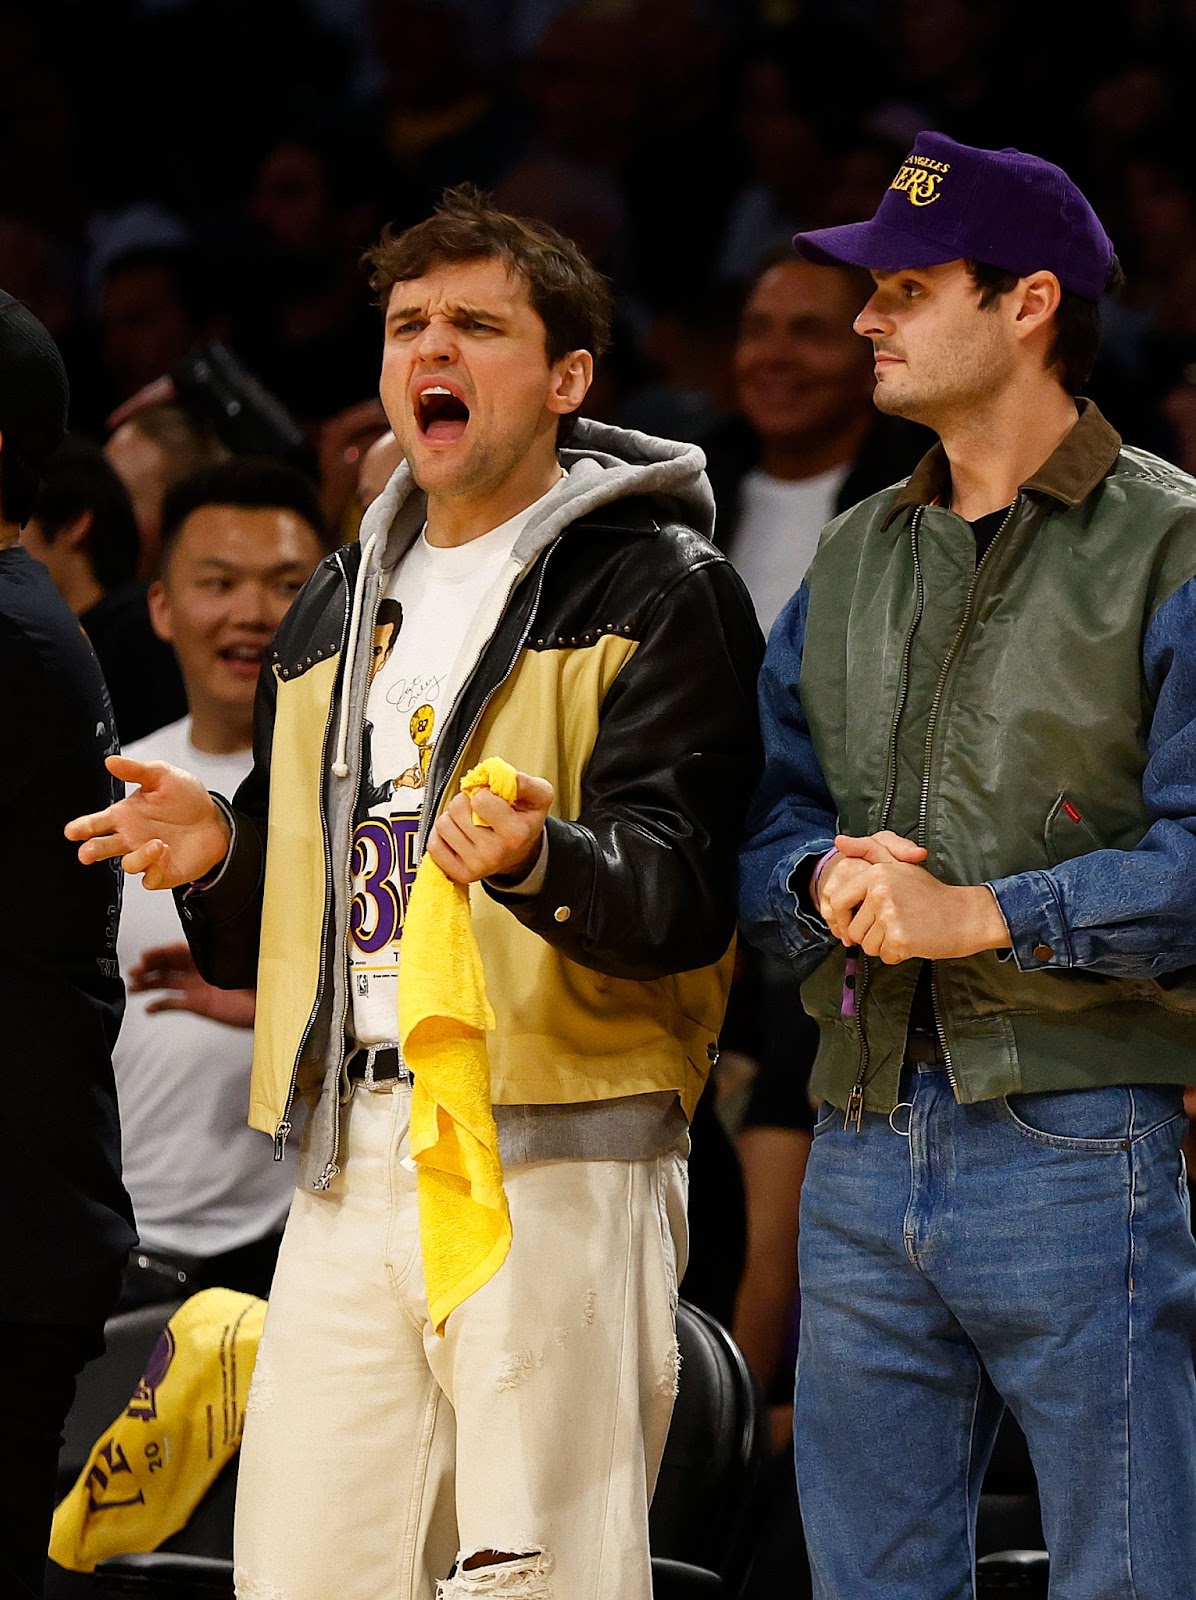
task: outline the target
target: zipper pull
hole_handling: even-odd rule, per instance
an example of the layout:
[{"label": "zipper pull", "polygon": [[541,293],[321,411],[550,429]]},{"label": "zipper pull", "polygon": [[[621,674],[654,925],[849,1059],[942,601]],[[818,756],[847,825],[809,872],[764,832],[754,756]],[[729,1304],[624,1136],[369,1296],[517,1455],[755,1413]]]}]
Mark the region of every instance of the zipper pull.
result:
[{"label": "zipper pull", "polygon": [[340,1168],[335,1162],[329,1162],[320,1176],[312,1186],[315,1192],[325,1192],[330,1186],[334,1178],[339,1174]]},{"label": "zipper pull", "polygon": [[850,1094],[844,1122],[844,1131],[851,1129],[854,1123],[854,1131],[860,1132],[864,1105],[864,1091],[861,1084],[856,1083]]},{"label": "zipper pull", "polygon": [[290,1121],[284,1120],[278,1124],[274,1138],[274,1152],[273,1159],[277,1162],[283,1161],[286,1142],[291,1130]]}]

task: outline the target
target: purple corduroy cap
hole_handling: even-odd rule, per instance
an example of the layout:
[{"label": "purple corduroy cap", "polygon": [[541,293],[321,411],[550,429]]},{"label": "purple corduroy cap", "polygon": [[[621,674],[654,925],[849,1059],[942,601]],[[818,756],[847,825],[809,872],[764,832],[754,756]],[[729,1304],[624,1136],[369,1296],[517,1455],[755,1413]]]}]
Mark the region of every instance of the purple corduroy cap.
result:
[{"label": "purple corduroy cap", "polygon": [[1063,287],[1094,303],[1102,298],[1113,260],[1113,245],[1084,195],[1063,170],[1039,157],[1012,149],[993,151],[963,145],[938,132],[921,132],[871,220],[797,234],[793,244],[804,259],[823,264],[848,264],[882,272],[935,265],[964,257],[1025,276],[1041,269],[1054,272]]}]

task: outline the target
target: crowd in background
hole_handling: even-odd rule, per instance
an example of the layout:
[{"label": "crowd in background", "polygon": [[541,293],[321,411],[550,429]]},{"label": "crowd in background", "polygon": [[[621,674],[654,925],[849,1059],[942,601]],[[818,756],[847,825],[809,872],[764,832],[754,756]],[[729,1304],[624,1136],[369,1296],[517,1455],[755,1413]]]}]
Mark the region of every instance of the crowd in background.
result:
[{"label": "crowd in background", "polygon": [[1128,271],[1129,293],[1110,314],[1096,397],[1129,439],[1196,466],[1196,185],[1181,116],[1196,30],[1192,0],[1103,0],[1038,8],[1031,25],[1007,0],[262,0],[42,0],[0,6],[0,280],[47,324],[68,358],[76,429],[102,438],[113,410],[204,338],[219,337],[297,417],[332,472],[378,422],[356,408],[376,396],[377,322],[357,259],[383,223],[418,220],[446,184],[472,179],[510,209],[542,216],[575,238],[616,283],[621,311],[617,341],[588,405],[595,415],[673,436],[698,439],[735,405],[729,357],[742,287],[761,254],[794,231],[871,214],[917,129],[931,125],[972,144],[1025,147],[1062,163],[1095,202]]},{"label": "crowd in background", "polygon": [[[797,532],[810,548],[827,516],[909,471],[927,440],[874,417],[869,349],[849,328],[868,281],[785,260],[792,232],[869,217],[918,130],[933,126],[971,144],[1022,147],[1061,163],[1092,199],[1116,245],[1129,287],[1104,313],[1105,342],[1091,392],[1123,436],[1196,472],[1196,160],[1181,119],[1196,42],[1195,0],[1100,0],[1043,7],[1030,19],[1005,0],[164,0],[0,2],[0,286],[26,303],[54,335],[70,371],[72,428],[25,538],[94,640],[125,742],[184,725],[201,671],[146,607],[163,534],[177,542],[179,485],[221,481],[230,453],[279,456],[319,491],[299,519],[325,546],[345,539],[394,464],[377,395],[381,326],[359,260],[386,223],[400,228],[425,217],[446,185],[479,183],[507,210],[543,218],[574,239],[614,282],[619,306],[615,341],[583,409],[605,421],[706,445],[719,511],[718,538],[743,571],[765,627],[801,577],[771,555]],[[814,1046],[787,974],[758,959],[740,973],[719,1074],[721,1125],[704,1101],[694,1139],[694,1260],[685,1292],[731,1323],[774,1406],[775,1440],[787,1439],[795,1329],[794,1236],[810,1124],[800,1076]],[[232,504],[280,515],[303,500],[303,485],[274,480]],[[810,402],[778,394],[770,363],[798,323],[804,344],[789,378]],[[248,760],[248,705],[232,696],[235,727],[223,749]],[[745,1191],[719,1126],[738,1130]],[[211,660],[233,648],[205,618]],[[232,1234],[191,1248],[226,1255]]]}]

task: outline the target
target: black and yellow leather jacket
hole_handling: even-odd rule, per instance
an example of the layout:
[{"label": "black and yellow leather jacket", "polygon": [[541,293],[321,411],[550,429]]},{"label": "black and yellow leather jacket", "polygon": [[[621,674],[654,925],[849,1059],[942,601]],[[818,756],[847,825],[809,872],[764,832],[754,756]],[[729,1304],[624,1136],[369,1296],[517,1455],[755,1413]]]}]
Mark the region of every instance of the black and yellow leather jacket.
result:
[{"label": "black and yellow leather jacket", "polygon": [[[582,420],[560,456],[570,481],[530,520],[464,648],[431,763],[418,848],[466,769],[492,754],[553,783],[546,876],[538,894],[517,899],[474,886],[471,904],[496,1026],[488,1041],[495,1106],[577,1106],[669,1091],[691,1113],[713,1060],[729,982],[734,924],[735,853],[759,764],[754,685],[763,647],[749,599],[737,575],[708,539],[713,509],[700,451]],[[183,897],[184,922],[200,969],[223,987],[257,984],[259,1004],[249,1121],[283,1143],[297,1092],[316,1109],[305,1140],[306,1181],[319,1188],[335,1169],[345,1036],[350,837],[358,791],[370,626],[386,577],[423,526],[423,498],[402,466],[363,524],[362,541],[324,560],[280,628],[258,691],[254,769],[234,799],[235,843],[224,871],[212,888]]]}]

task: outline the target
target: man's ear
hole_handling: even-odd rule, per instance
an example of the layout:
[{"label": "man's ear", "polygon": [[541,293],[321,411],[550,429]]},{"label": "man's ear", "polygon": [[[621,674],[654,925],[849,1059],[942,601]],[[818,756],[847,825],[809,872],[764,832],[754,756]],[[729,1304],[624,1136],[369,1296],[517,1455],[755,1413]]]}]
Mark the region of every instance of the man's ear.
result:
[{"label": "man's ear", "polygon": [[74,551],[78,551],[86,541],[92,530],[94,519],[92,511],[84,510],[63,525],[52,542],[57,545],[62,545]]},{"label": "man's ear", "polygon": [[594,368],[593,357],[589,351],[581,349],[566,353],[552,368],[551,384],[547,404],[550,411],[561,416],[573,413],[580,407],[592,383]]},{"label": "man's ear", "polygon": [[1022,339],[1034,336],[1043,330],[1057,312],[1062,296],[1061,284],[1055,274],[1047,270],[1028,275],[1019,282],[1015,303],[1016,311],[1014,322],[1014,334]]},{"label": "man's ear", "polygon": [[173,642],[170,604],[163,584],[160,579],[155,579],[149,586],[147,593],[147,600],[149,615],[154,632],[163,641],[169,643]]}]

